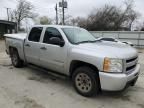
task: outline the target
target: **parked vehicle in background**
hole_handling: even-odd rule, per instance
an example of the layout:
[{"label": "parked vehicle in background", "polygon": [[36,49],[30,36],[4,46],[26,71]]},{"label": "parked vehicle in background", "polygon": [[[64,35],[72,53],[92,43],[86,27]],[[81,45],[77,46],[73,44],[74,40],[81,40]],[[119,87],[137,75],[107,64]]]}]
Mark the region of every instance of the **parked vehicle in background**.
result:
[{"label": "parked vehicle in background", "polygon": [[82,95],[87,97],[92,96],[96,94],[101,90],[114,91],[118,91],[122,90],[126,87],[131,85],[133,86],[137,80],[140,70],[140,66],[138,63],[138,54],[136,50],[129,45],[122,43],[123,42],[104,41],[97,39],[86,30],[78,27],[65,26],[51,25],[39,25],[33,27],[28,35],[24,34],[5,34],[6,40],[6,50],[8,54],[10,54],[11,59],[12,63],[15,67],[22,67],[24,63],[37,65],[38,66],[69,76],[72,80],[74,87],[78,93]]},{"label": "parked vehicle in background", "polygon": [[97,39],[99,40],[106,41],[117,42],[121,42],[127,44],[131,46],[135,46],[134,45],[132,42],[122,41],[121,41],[115,38],[110,37],[108,38],[104,37],[100,37],[100,38]]},{"label": "parked vehicle in background", "polygon": [[97,38],[101,37],[106,38],[113,37],[111,38],[117,39],[122,42],[127,42],[131,44],[132,43],[134,47],[141,48],[143,48],[144,46],[144,32],[142,31],[90,31],[90,32],[93,36]]}]

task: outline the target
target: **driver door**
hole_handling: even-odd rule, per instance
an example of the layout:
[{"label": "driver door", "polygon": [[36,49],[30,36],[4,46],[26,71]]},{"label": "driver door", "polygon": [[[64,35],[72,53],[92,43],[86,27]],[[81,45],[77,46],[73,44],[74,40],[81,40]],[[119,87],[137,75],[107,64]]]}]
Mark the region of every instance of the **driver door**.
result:
[{"label": "driver door", "polygon": [[67,50],[66,46],[61,47],[58,45],[52,44],[50,41],[51,38],[53,37],[57,37],[64,41],[62,36],[58,29],[52,27],[48,27],[48,29],[47,27],[44,35],[43,42],[41,43],[40,58],[41,65],[46,68],[59,72],[64,73],[64,65],[66,61],[67,55]]}]

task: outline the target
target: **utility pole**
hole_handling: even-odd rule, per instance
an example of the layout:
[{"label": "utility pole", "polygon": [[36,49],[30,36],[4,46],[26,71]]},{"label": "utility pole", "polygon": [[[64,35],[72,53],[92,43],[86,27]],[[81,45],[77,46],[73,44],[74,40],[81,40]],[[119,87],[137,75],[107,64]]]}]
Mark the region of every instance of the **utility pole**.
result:
[{"label": "utility pole", "polygon": [[65,18],[64,14],[65,16],[64,11],[65,13],[64,8],[64,0],[62,0],[62,11],[63,15],[62,24],[65,25],[65,21],[64,23],[65,19]]},{"label": "utility pole", "polygon": [[57,3],[55,8],[56,14],[56,24],[58,24],[58,10]]},{"label": "utility pole", "polygon": [[65,25],[65,8],[67,8],[67,1],[62,0],[62,2],[59,2],[59,7],[63,8],[62,9],[62,24]]},{"label": "utility pole", "polygon": [[6,8],[7,12],[7,17],[9,22],[9,9],[11,8]]}]

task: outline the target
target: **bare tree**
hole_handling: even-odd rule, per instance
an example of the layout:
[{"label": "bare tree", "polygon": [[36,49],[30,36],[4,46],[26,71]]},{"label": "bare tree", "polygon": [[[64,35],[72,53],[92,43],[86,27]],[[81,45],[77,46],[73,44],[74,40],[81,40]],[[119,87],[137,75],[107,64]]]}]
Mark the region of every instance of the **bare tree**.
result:
[{"label": "bare tree", "polygon": [[[105,5],[103,8],[97,9],[97,13],[95,14],[90,14],[88,17],[88,22],[87,20],[88,28],[90,28],[91,30],[95,30],[94,29],[103,30],[114,30],[114,27],[118,18],[120,17],[121,9],[120,11],[117,7],[113,6]],[[94,25],[95,28],[93,29],[93,28]],[[118,27],[119,29],[119,26]]]},{"label": "bare tree", "polygon": [[[105,6],[99,9],[97,9],[93,10],[91,14],[88,14],[90,15],[86,18],[80,18],[80,22],[79,20],[78,25],[85,28],[89,30],[100,30],[98,31],[107,30],[115,30],[115,28],[114,28],[117,21],[121,14],[121,10],[114,6],[105,5]],[[122,24],[119,24],[118,28],[120,28],[120,25]]]},{"label": "bare tree", "polygon": [[94,9],[87,17],[88,18],[79,18],[79,21],[76,17],[75,21],[77,21],[77,24],[82,27],[86,28],[86,29],[94,31],[95,30],[103,31],[103,30],[107,31],[111,31],[126,30],[131,30],[133,22],[138,18],[138,14],[137,12],[133,10],[133,4],[134,4],[133,0],[127,0],[123,3],[125,4],[125,9],[122,9],[124,8],[109,5],[105,5],[105,6],[98,9]]},{"label": "bare tree", "polygon": [[71,20],[74,18],[70,15],[66,15],[65,18],[65,24],[68,25],[72,25],[72,24]]},{"label": "bare tree", "polygon": [[15,20],[16,21],[18,25],[16,26],[18,26],[18,30],[20,30],[20,25],[22,20],[26,18],[33,18],[37,15],[36,14],[32,12],[32,11],[34,7],[31,3],[25,0],[18,0],[18,3],[16,8],[17,9],[13,10],[12,14],[13,13],[12,15]]},{"label": "bare tree", "polygon": [[143,28],[142,26],[141,31],[144,31],[144,27]]},{"label": "bare tree", "polygon": [[40,20],[40,24],[44,25],[48,24],[52,24],[52,19],[51,19],[46,16],[43,16],[39,18]]},{"label": "bare tree", "polygon": [[138,18],[139,14],[140,13],[137,13],[134,9],[133,11],[134,4],[134,0],[127,0],[125,1],[124,2],[125,6],[125,10],[121,13],[121,17],[118,19],[116,25],[117,23],[116,28],[118,25],[120,21],[122,25],[123,23],[126,27],[127,25],[127,27],[130,31],[132,28],[132,23]]},{"label": "bare tree", "polygon": [[71,25],[75,26],[79,26],[85,28],[86,28],[87,24],[86,23],[86,18],[78,17],[74,18],[71,18],[69,22]]},{"label": "bare tree", "polygon": [[[65,25],[73,25],[72,21],[74,18],[70,15],[65,15]],[[62,21],[61,22],[60,20],[59,25],[62,25]]]},{"label": "bare tree", "polygon": [[136,28],[138,31],[144,31],[144,21],[142,24],[142,22],[138,24]]}]

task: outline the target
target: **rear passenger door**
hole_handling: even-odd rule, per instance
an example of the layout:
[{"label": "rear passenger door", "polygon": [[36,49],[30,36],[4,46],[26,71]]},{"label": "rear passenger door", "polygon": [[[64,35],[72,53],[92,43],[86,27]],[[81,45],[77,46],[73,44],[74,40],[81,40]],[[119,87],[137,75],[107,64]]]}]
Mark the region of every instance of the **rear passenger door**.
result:
[{"label": "rear passenger door", "polygon": [[36,27],[32,28],[32,29],[29,35],[24,44],[25,55],[26,59],[27,62],[30,63],[37,65],[39,65],[39,61],[40,47],[40,39],[42,32],[43,28],[41,27]]}]

